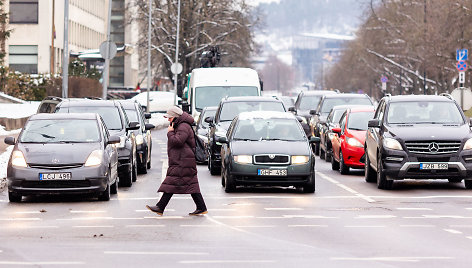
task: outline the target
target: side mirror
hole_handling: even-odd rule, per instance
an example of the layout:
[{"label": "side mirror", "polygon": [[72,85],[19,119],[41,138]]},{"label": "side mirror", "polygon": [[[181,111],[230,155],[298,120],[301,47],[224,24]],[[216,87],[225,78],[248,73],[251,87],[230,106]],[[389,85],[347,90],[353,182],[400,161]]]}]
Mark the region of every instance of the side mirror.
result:
[{"label": "side mirror", "polygon": [[118,136],[110,136],[108,142],[108,144],[116,144],[120,143],[120,137]]},{"label": "side mirror", "polygon": [[5,137],[4,142],[6,144],[11,145],[15,145],[15,138],[10,136],[9,137]]},{"label": "side mirror", "polygon": [[215,125],[214,124],[214,117],[213,116],[207,117],[203,120],[211,126]]},{"label": "side mirror", "polygon": [[334,127],[336,128],[332,128],[333,133],[340,134],[341,132],[341,128],[339,127]]},{"label": "side mirror", "polygon": [[132,130],[136,130],[140,128],[140,126],[139,122],[130,122],[127,128],[126,129],[127,131]]},{"label": "side mirror", "polygon": [[369,120],[368,123],[368,127],[379,128],[380,128],[381,124],[381,121],[378,119],[372,119],[374,120]]},{"label": "side mirror", "polygon": [[155,128],[155,125],[151,124],[145,124],[145,130],[150,130]]},{"label": "side mirror", "polygon": [[319,143],[320,142],[320,138],[315,136],[311,136],[309,140],[310,143]]},{"label": "side mirror", "polygon": [[301,123],[303,123],[303,117],[299,116],[296,116],[296,119]]},{"label": "side mirror", "polygon": [[310,112],[310,115],[315,115],[316,114],[316,110],[310,110],[309,114]]},{"label": "side mirror", "polygon": [[144,113],[145,120],[146,119],[151,119],[152,116],[151,113]]},{"label": "side mirror", "polygon": [[181,101],[181,106],[183,111],[189,113],[190,113],[190,104],[186,101]]},{"label": "side mirror", "polygon": [[228,141],[226,137],[219,137],[218,140],[219,143],[226,144],[228,143]]},{"label": "side mirror", "polygon": [[290,107],[289,106],[288,111],[296,113],[296,111],[295,107]]}]

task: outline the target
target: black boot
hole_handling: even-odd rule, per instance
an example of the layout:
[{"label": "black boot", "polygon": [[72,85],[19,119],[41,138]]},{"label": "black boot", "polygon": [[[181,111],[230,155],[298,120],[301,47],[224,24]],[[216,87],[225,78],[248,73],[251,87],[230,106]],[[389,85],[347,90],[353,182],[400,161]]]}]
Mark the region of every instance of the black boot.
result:
[{"label": "black boot", "polygon": [[153,212],[154,212],[159,215],[162,216],[164,211],[162,210],[157,206],[152,206],[146,205],[146,208]]},{"label": "black boot", "polygon": [[190,216],[195,216],[207,214],[209,212],[206,210],[201,209],[197,209],[193,212],[189,213]]}]

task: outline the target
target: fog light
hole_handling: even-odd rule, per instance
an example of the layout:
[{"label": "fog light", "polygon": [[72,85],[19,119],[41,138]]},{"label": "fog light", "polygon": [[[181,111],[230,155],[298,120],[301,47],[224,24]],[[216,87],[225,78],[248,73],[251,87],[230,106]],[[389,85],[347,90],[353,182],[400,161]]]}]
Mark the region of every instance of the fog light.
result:
[{"label": "fog light", "polygon": [[386,157],[386,161],[394,161],[401,162],[403,161],[403,157]]}]

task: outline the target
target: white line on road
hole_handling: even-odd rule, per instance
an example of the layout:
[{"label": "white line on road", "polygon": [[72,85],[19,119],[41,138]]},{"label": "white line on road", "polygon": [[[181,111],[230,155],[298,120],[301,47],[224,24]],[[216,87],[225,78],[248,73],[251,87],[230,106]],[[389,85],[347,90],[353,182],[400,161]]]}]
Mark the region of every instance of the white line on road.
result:
[{"label": "white line on road", "polygon": [[315,172],[317,173],[323,178],[331,182],[341,188],[349,192],[354,194],[358,197],[370,203],[376,202],[374,199],[358,192],[347,186],[324,174],[320,172]]},{"label": "white line on road", "polygon": [[413,228],[424,228],[437,227],[434,225],[400,225],[400,227]]},{"label": "white line on road", "polygon": [[396,218],[396,216],[392,215],[360,215],[354,218],[357,219],[385,219]]},{"label": "white line on road", "polygon": [[217,228],[221,227],[221,225],[211,224],[207,225],[180,225],[180,227],[203,227],[208,228],[219,227]]},{"label": "white line on road", "polygon": [[401,262],[417,262],[421,260],[444,260],[455,259],[452,257],[368,257],[364,258],[346,257],[332,257],[331,260],[342,261],[380,261]]},{"label": "white line on road", "polygon": [[280,216],[262,216],[258,217],[255,218],[259,219],[287,219],[286,217]]},{"label": "white line on road", "polygon": [[443,229],[444,231],[454,234],[462,234],[462,232],[457,230],[451,229]]},{"label": "white line on road", "polygon": [[302,208],[264,208],[265,210],[270,211],[299,211],[304,209]]},{"label": "white line on road", "polygon": [[472,210],[472,208],[464,208],[467,210]]},{"label": "white line on road", "polygon": [[0,221],[39,221],[42,219],[38,218],[0,218]]},{"label": "white line on road", "polygon": [[112,225],[93,225],[89,226],[71,226],[74,228],[114,228],[114,226]]},{"label": "white line on road", "polygon": [[468,236],[465,238],[472,239],[472,236]]},{"label": "white line on road", "polygon": [[180,264],[241,264],[248,263],[246,264],[255,263],[276,263],[276,261],[274,260],[197,260],[193,261],[179,261]]},{"label": "white line on road", "polygon": [[241,219],[250,218],[254,218],[254,216],[213,216],[213,218],[218,219]]},{"label": "white line on road", "polygon": [[205,252],[162,252],[156,251],[150,252],[128,251],[104,251],[104,254],[109,254],[128,255],[209,255],[209,253]]},{"label": "white line on road", "polygon": [[18,211],[20,212],[15,212],[15,214],[40,214],[43,212],[39,211]]},{"label": "white line on road", "polygon": [[208,209],[208,211],[212,212],[217,211],[236,211],[236,209],[229,209],[221,208],[217,209],[216,208],[212,209]]},{"label": "white line on road", "polygon": [[328,227],[328,225],[288,225],[288,227]]},{"label": "white line on road", "polygon": [[75,210],[74,210],[70,210],[70,213],[105,213],[108,212],[103,210],[91,211]]},{"label": "white line on road", "polygon": [[350,228],[383,228],[387,226],[384,225],[347,225],[343,227]]},{"label": "white line on road", "polygon": [[183,218],[185,217],[181,216],[152,216],[154,217],[148,216],[150,217],[144,217],[144,219],[155,219],[164,220],[181,219],[190,219],[190,217]]},{"label": "white line on road", "polygon": [[[135,212],[148,212],[149,214],[150,210],[146,209],[142,209],[144,210],[135,210]],[[170,211],[174,212],[176,210],[174,209],[170,209],[166,208],[165,211],[168,212],[172,212]]]},{"label": "white line on road", "polygon": [[[8,227],[12,228],[16,228],[33,229],[48,229],[59,228],[59,226],[28,226],[17,225],[13,226],[8,226]],[[4,228],[3,226],[2,228]]]},{"label": "white line on road", "polygon": [[433,209],[429,208],[423,208],[407,207],[404,207],[400,208],[395,208],[398,210],[406,210],[421,211],[430,211]]},{"label": "white line on road", "polygon": [[52,261],[44,262],[46,261],[40,262],[31,262],[11,261],[0,261],[0,265],[21,265],[26,266],[24,265],[33,266],[52,265],[64,265],[62,266],[69,265],[83,265],[86,263],[82,262],[69,262],[71,261],[57,262]]},{"label": "white line on road", "polygon": [[337,219],[338,217],[325,216],[319,215],[283,215],[283,217],[288,218],[300,218],[317,219]]},{"label": "white line on road", "polygon": [[131,228],[145,228],[149,227],[152,228],[156,228],[156,227],[158,228],[165,227],[165,225],[127,225],[124,227]]},{"label": "white line on road", "polygon": [[273,228],[277,226],[274,225],[238,225],[234,227],[238,228]]},{"label": "white line on road", "polygon": [[456,228],[472,228],[472,225],[449,225],[449,227]]}]

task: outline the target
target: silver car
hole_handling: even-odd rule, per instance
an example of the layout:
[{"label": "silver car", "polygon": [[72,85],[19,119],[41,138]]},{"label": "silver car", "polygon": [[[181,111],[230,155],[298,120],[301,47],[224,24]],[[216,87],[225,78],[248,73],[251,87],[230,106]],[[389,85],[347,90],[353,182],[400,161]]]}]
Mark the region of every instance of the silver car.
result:
[{"label": "silver car", "polygon": [[92,193],[97,195],[99,200],[108,201],[111,193],[117,193],[118,175],[117,169],[118,163],[118,156],[115,144],[120,142],[120,137],[110,135],[102,118],[97,114],[90,113],[76,114],[64,114],[37,114],[30,117],[26,123],[17,140],[12,137],[5,137],[5,143],[14,146],[7,168],[8,194],[10,202],[21,202],[22,196],[33,195],[70,194],[79,194]]}]

